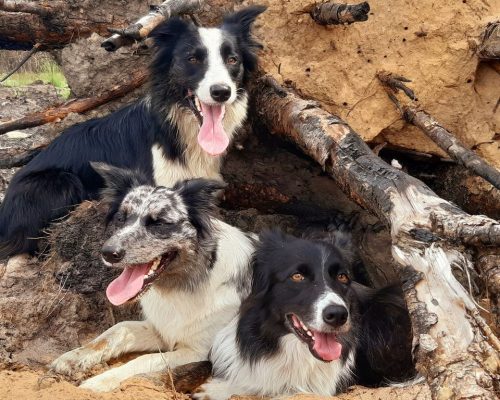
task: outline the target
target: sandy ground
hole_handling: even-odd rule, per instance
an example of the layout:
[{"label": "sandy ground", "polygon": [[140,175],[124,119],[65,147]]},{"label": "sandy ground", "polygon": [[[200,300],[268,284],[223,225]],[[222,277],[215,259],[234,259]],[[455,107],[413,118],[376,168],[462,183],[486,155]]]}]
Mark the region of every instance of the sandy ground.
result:
[{"label": "sandy ground", "polygon": [[[47,376],[42,372],[25,370],[21,371],[0,371],[0,400],[53,400],[57,399],[72,400],[154,400],[188,399],[189,397],[185,395],[166,390],[145,379],[136,378],[125,381],[119,389],[113,392],[101,394],[78,388],[70,383]],[[423,385],[416,385],[411,388],[391,388],[369,389],[361,387],[353,387],[349,392],[335,397],[340,400],[386,400],[390,399],[407,400],[426,400],[431,398],[427,387]],[[326,399],[325,397],[305,395],[301,395],[288,398],[295,400],[319,400]],[[249,400],[251,397],[241,397],[233,396],[233,399]]]}]

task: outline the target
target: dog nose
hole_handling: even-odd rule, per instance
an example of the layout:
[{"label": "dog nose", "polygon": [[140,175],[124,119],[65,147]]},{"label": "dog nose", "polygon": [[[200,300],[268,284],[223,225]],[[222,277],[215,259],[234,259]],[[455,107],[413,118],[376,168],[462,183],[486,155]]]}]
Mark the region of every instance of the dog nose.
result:
[{"label": "dog nose", "polygon": [[210,94],[213,99],[218,102],[224,102],[228,100],[230,98],[231,94],[231,89],[228,85],[224,84],[215,84],[210,87]]},{"label": "dog nose", "polygon": [[110,263],[116,263],[122,260],[125,254],[125,250],[123,249],[117,249],[116,247],[104,245],[101,251],[102,256],[104,260]]},{"label": "dog nose", "polygon": [[322,313],[324,322],[332,326],[337,327],[344,325],[347,320],[348,316],[348,312],[346,308],[342,306],[336,305],[329,305],[324,309]]}]

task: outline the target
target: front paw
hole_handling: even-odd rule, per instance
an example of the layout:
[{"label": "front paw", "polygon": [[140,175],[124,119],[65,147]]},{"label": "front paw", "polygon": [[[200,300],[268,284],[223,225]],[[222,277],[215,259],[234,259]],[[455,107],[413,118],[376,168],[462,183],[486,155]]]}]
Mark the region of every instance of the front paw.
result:
[{"label": "front paw", "polygon": [[191,397],[196,400],[226,400],[230,399],[233,394],[243,394],[238,392],[235,388],[226,381],[219,379],[214,379],[199,387]]},{"label": "front paw", "polygon": [[77,379],[81,377],[81,375],[88,371],[93,367],[101,363],[102,354],[95,350],[84,347],[78,348],[63,354],[50,364],[50,369],[55,372],[61,374]]},{"label": "front paw", "polygon": [[86,380],[79,386],[80,388],[87,389],[91,390],[95,392],[110,392],[120,387],[121,381],[120,379],[112,374],[112,370],[106,372]]}]

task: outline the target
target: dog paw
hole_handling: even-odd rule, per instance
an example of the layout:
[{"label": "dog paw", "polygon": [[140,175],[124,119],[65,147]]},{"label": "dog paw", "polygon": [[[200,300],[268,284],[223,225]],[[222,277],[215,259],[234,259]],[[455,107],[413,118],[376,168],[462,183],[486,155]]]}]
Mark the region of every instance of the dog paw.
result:
[{"label": "dog paw", "polygon": [[242,393],[238,393],[232,385],[230,385],[228,381],[218,379],[214,379],[199,387],[191,397],[196,400],[226,400],[230,399],[233,394],[244,394]]},{"label": "dog paw", "polygon": [[120,379],[108,373],[112,371],[109,371],[91,378],[84,381],[79,387],[85,389],[91,390],[95,392],[109,392],[120,387],[121,381]]},{"label": "dog paw", "polygon": [[50,364],[50,370],[70,377],[76,377],[86,372],[96,365],[101,364],[101,353],[92,349],[80,347],[62,355]]}]

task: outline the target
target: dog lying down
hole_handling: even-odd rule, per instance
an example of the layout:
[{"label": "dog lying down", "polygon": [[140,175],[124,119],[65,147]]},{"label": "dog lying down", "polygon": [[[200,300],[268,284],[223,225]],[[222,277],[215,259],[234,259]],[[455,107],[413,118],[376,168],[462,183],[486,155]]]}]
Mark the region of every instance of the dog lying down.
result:
[{"label": "dog lying down", "polygon": [[202,386],[194,396],[196,399],[227,400],[232,394],[245,395],[278,396],[299,393],[312,393],[326,396],[335,394],[352,383],[375,385],[385,379],[406,380],[414,375],[411,353],[411,330],[409,318],[400,290],[395,287],[374,290],[351,281],[351,264],[337,248],[330,243],[300,239],[277,232],[269,232],[262,235],[253,260],[253,282],[250,295],[242,304],[238,315],[216,335],[210,356],[213,366],[214,378]]},{"label": "dog lying down", "polygon": [[410,332],[409,319],[400,294],[393,288],[373,290],[351,281],[351,262],[331,243],[301,239],[275,232],[265,233],[258,239],[210,216],[216,194],[223,186],[220,182],[200,179],[181,182],[171,189],[152,186],[145,177],[133,172],[99,163],[93,165],[107,183],[102,199],[111,207],[108,218],[112,234],[102,247],[102,256],[106,263],[123,271],[108,287],[107,297],[114,306],[139,300],[143,311],[145,321],[129,321],[118,323],[88,344],[62,355],[51,364],[52,371],[68,375],[80,375],[98,364],[129,352],[151,352],[85,381],[80,386],[97,391],[109,391],[118,387],[122,381],[137,374],[152,373],[207,359],[212,346],[210,358],[214,366],[214,379],[201,387],[195,398],[226,399],[232,394],[278,395],[305,392],[332,395],[351,382],[377,384],[384,378],[404,380],[403,372],[412,370],[411,355],[407,339]]},{"label": "dog lying down", "polygon": [[242,299],[247,296],[251,280],[249,263],[254,247],[251,237],[217,219],[209,217],[216,194],[223,186],[219,181],[197,179],[178,183],[171,189],[149,185],[147,179],[136,173],[102,164],[92,164],[107,183],[102,199],[110,205],[110,228],[115,231],[102,247],[102,256],[106,263],[122,270],[121,275],[108,286],[106,293],[110,302],[116,306],[139,299],[145,320],[120,322],[86,345],[64,354],[51,364],[51,370],[68,375],[80,375],[94,366],[123,354],[133,352],[151,352],[85,381],[80,386],[97,391],[109,391],[118,387],[123,380],[138,374],[157,372],[192,362],[206,360],[215,334],[235,316]]}]

